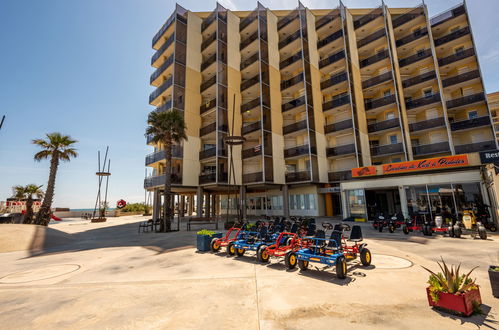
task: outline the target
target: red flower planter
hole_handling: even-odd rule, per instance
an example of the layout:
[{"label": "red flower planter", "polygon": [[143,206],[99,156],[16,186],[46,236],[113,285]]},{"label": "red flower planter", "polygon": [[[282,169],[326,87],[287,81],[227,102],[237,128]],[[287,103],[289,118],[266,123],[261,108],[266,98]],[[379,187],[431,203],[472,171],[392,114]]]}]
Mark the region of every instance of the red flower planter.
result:
[{"label": "red flower planter", "polygon": [[467,293],[457,295],[448,293],[440,293],[438,302],[434,302],[430,294],[429,288],[426,288],[428,301],[430,306],[440,307],[443,308],[461,313],[467,316],[471,315],[474,311],[473,306],[473,302],[477,302],[481,306],[481,298],[479,288],[469,291],[465,292]]}]

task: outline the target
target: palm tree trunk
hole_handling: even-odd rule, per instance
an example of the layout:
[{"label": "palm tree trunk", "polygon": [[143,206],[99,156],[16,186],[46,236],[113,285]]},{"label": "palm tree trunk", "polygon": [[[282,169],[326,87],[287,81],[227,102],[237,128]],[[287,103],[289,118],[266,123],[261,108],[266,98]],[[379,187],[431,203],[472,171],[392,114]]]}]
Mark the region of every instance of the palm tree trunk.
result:
[{"label": "palm tree trunk", "polygon": [[172,141],[171,134],[169,134],[164,142],[165,148],[165,155],[166,163],[165,170],[164,205],[164,220],[163,218],[164,226],[164,232],[168,232],[171,231],[171,173],[172,151]]},{"label": "palm tree trunk", "polygon": [[33,220],[33,200],[31,195],[29,195],[26,202],[26,212],[25,214],[23,223],[26,224],[31,224]]},{"label": "palm tree trunk", "polygon": [[59,160],[58,152],[54,151],[52,155],[50,169],[49,178],[45,195],[42,204],[38,213],[36,219],[35,223],[41,225],[47,226],[50,221],[51,208],[54,194],[55,184],[56,177]]}]

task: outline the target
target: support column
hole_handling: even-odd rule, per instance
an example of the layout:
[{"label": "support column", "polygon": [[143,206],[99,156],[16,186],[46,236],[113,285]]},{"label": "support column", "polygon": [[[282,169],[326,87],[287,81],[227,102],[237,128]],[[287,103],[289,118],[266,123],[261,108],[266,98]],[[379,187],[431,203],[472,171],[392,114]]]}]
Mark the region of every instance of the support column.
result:
[{"label": "support column", "polygon": [[242,219],[246,219],[247,212],[246,211],[246,186],[242,185],[240,187],[240,199],[239,206],[241,211],[241,215]]},{"label": "support column", "polygon": [[159,217],[159,205],[158,197],[159,193],[158,189],[155,189],[153,193],[153,202],[152,200],[153,206],[153,211],[152,209],[153,216],[153,220],[157,220]]},{"label": "support column", "polygon": [[402,212],[405,218],[408,218],[409,216],[409,212],[408,208],[406,192],[403,186],[399,186],[398,188],[400,201],[401,205]]},{"label": "support column", "polygon": [[348,201],[347,196],[347,192],[343,190],[341,192],[341,197],[342,209],[343,217],[344,219],[348,217],[349,215],[349,211],[347,201]]},{"label": "support column", "polygon": [[211,213],[211,214],[214,218],[215,217],[217,216],[217,212],[216,207],[217,206],[216,199],[217,195],[215,194],[212,195]]},{"label": "support column", "polygon": [[282,188],[283,203],[283,207],[284,217],[289,218],[290,214],[289,205],[289,198],[288,185],[283,185]]},{"label": "support column", "polygon": [[197,217],[201,217],[202,216],[203,200],[203,189],[200,187],[198,187],[197,192],[197,205],[196,209]]},{"label": "support column", "polygon": [[191,216],[192,216],[194,207],[194,195],[192,194],[188,196],[189,200],[188,198],[189,203],[188,204],[188,215]]},{"label": "support column", "polygon": [[212,196],[211,194],[207,194],[206,197],[205,214],[206,217],[210,217],[211,215],[211,200]]}]

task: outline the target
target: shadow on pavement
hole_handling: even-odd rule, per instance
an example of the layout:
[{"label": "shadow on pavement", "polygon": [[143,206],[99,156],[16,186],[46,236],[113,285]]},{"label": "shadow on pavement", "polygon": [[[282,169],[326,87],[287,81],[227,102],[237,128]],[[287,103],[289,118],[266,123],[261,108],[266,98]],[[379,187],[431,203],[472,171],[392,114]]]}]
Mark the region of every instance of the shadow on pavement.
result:
[{"label": "shadow on pavement", "polygon": [[432,308],[434,312],[440,314],[440,316],[460,321],[462,325],[473,324],[480,328],[481,327],[492,329],[499,329],[499,321],[492,319],[488,318],[489,312],[491,311],[491,307],[487,305],[483,304],[481,306],[482,314],[474,314],[469,317],[467,317],[451,314],[441,309],[434,307]]}]

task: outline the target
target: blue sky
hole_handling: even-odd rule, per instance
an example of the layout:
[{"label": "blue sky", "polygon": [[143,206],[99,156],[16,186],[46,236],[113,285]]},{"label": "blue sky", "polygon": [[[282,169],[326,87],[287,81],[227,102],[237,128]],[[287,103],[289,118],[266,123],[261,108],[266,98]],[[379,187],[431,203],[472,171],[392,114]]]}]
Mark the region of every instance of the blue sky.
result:
[{"label": "blue sky", "polygon": [[[172,0],[87,0],[83,1],[53,0],[38,1],[0,0],[0,38],[2,45],[0,55],[0,116],[7,115],[5,125],[0,131],[0,201],[11,195],[11,187],[16,184],[46,184],[49,162],[34,163],[33,154],[38,150],[29,142],[34,138],[43,137],[45,133],[59,131],[78,140],[79,157],[69,163],[62,163],[58,174],[54,207],[85,208],[93,206],[97,187],[97,150],[110,146],[111,170],[109,196],[112,206],[120,198],[135,202],[143,201],[144,158],[151,150],[145,144],[144,132],[147,113],[153,108],[148,105],[148,96],[152,89],[149,84],[152,37],[171,13],[175,4]],[[499,42],[499,28],[497,24],[498,0],[469,0],[468,4],[474,34],[482,67],[487,92],[499,91]],[[426,0],[431,17],[460,2],[452,0]],[[216,5],[214,1],[191,1],[177,2],[191,11],[212,11]],[[221,4],[232,10],[253,10],[257,1],[224,0]],[[266,0],[261,3],[273,9],[295,8],[298,1]],[[352,0],[343,2],[348,8],[380,6],[381,1]],[[338,1],[302,1],[308,8],[329,8],[338,6]],[[421,1],[385,0],[389,7],[415,6]]]}]

